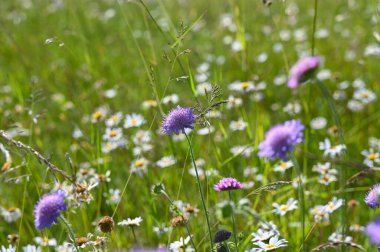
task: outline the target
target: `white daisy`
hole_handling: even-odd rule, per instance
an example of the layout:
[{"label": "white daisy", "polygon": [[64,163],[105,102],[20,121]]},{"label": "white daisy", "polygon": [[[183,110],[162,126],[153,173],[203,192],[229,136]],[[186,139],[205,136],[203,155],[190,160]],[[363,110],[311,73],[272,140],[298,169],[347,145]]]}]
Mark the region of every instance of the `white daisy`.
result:
[{"label": "white daisy", "polygon": [[331,146],[330,140],[326,138],[324,141],[319,143],[319,148],[320,150],[324,150],[324,155],[327,156],[333,157],[333,158],[340,155],[346,147],[344,144],[332,145]]},{"label": "white daisy", "polygon": [[235,97],[231,95],[230,95],[227,100],[227,104],[226,105],[227,109],[230,109],[239,107],[243,104],[243,100],[241,98]]},{"label": "white daisy", "polygon": [[142,115],[133,113],[134,114],[128,115],[126,115],[126,118],[124,122],[124,128],[138,127],[145,123],[146,122],[143,116]]},{"label": "white daisy", "polygon": [[167,157],[162,157],[161,159],[156,162],[157,166],[160,166],[158,167],[163,168],[174,165],[176,162],[175,158],[172,156],[165,156]]},{"label": "white daisy", "polygon": [[377,164],[380,164],[380,156],[379,152],[375,152],[371,147],[369,150],[364,150],[360,153],[365,157],[364,164],[365,164],[370,167],[374,167],[376,163]]},{"label": "white daisy", "polygon": [[230,151],[233,155],[242,155],[244,157],[249,158],[251,155],[254,149],[252,146],[247,146],[249,145],[242,146],[238,145],[231,148]]},{"label": "white daisy", "polygon": [[184,252],[182,251],[188,252],[193,251],[195,250],[188,246],[189,243],[191,238],[192,237],[188,236],[184,239],[183,237],[180,237],[180,240],[174,242],[169,245],[169,249],[174,252]]},{"label": "white daisy", "polygon": [[310,127],[313,129],[318,130],[325,128],[325,127],[327,124],[327,120],[323,117],[315,117],[317,118],[313,118],[310,123]]},{"label": "white daisy", "polygon": [[103,140],[111,142],[115,142],[120,141],[123,137],[123,133],[122,128],[116,128],[112,129],[110,128],[106,128],[106,131],[104,135],[103,136]]},{"label": "white daisy", "polygon": [[179,100],[179,98],[177,94],[173,94],[171,95],[166,96],[162,99],[162,103],[165,104],[177,104]]},{"label": "white daisy", "polygon": [[43,246],[56,246],[57,244],[57,240],[54,238],[50,239],[46,237],[36,237],[33,239],[38,245]]},{"label": "white daisy", "polygon": [[144,220],[140,217],[136,217],[138,218],[131,219],[129,218],[120,222],[118,222],[118,225],[125,226],[140,226],[140,223]]},{"label": "white daisy", "polygon": [[121,121],[123,116],[121,112],[118,112],[116,113],[109,118],[107,119],[105,123],[107,127],[111,128],[117,126]]},{"label": "white daisy", "polygon": [[253,243],[255,245],[261,248],[255,248],[251,249],[251,252],[262,252],[267,251],[274,250],[278,248],[287,246],[287,241],[284,239],[279,239],[279,236],[275,236],[270,238],[268,243],[263,243],[265,242],[260,241]]},{"label": "white daisy", "polygon": [[363,88],[359,88],[361,89],[356,90],[353,95],[354,99],[358,100],[365,104],[371,103],[372,102],[377,99],[377,98],[376,94],[372,91],[368,89]]},{"label": "white daisy", "polygon": [[247,123],[241,118],[240,118],[236,121],[231,121],[229,126],[232,131],[241,131],[245,129],[247,127]]},{"label": "white daisy", "polygon": [[275,166],[274,171],[277,171],[283,173],[288,169],[292,167],[293,167],[293,165],[292,161],[283,161],[281,162],[277,165]]},{"label": "white daisy", "polygon": [[340,207],[341,207],[344,201],[342,200],[344,199],[339,199],[335,197],[330,201],[329,201],[325,207],[325,211],[329,213],[330,214],[336,210]]},{"label": "white daisy", "polygon": [[21,210],[19,208],[11,207],[12,208],[4,209],[6,208],[1,208],[1,214],[5,220],[5,221],[9,223],[14,222],[21,217]]},{"label": "white daisy", "polygon": [[201,95],[205,95],[207,94],[205,93],[210,94],[212,90],[212,85],[210,83],[204,82],[205,83],[198,84],[196,87],[196,94]]},{"label": "white daisy", "polygon": [[274,203],[272,204],[275,209],[273,211],[274,213],[282,216],[286,214],[288,212],[297,209],[297,205],[298,201],[292,198],[289,198],[286,204],[279,205],[278,203]]}]

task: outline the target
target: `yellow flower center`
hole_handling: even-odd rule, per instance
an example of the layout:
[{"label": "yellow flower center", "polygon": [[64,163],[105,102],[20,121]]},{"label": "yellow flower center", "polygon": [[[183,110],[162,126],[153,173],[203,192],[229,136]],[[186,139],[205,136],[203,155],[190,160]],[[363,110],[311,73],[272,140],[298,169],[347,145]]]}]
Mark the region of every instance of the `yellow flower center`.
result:
[{"label": "yellow flower center", "polygon": [[138,124],[138,120],[134,119],[132,119],[131,122],[132,125],[137,125]]},{"label": "yellow flower center", "polygon": [[110,137],[116,137],[117,136],[117,132],[115,131],[111,131],[110,133]]},{"label": "yellow flower center", "polygon": [[371,160],[375,160],[376,159],[376,155],[372,153],[368,155],[367,158]]},{"label": "yellow flower center", "polygon": [[93,115],[94,118],[96,119],[100,119],[103,115],[101,111],[96,111]]},{"label": "yellow flower center", "polygon": [[280,207],[280,211],[287,211],[289,208],[289,206],[285,205],[284,205]]},{"label": "yellow flower center", "polygon": [[142,167],[144,165],[144,161],[138,160],[136,161],[135,162],[135,166],[138,167]]},{"label": "yellow flower center", "polygon": [[244,82],[240,84],[240,87],[243,89],[247,89],[249,87],[249,83],[248,82]]},{"label": "yellow flower center", "polygon": [[17,209],[18,208],[12,207],[8,209],[8,212],[12,213],[16,211]]},{"label": "yellow flower center", "polygon": [[275,245],[271,244],[269,244],[264,247],[267,249],[271,249],[275,248]]},{"label": "yellow flower center", "polygon": [[369,93],[368,92],[364,92],[363,94],[362,92],[362,97],[364,98],[368,98],[369,97]]},{"label": "yellow flower center", "polygon": [[289,166],[285,163],[282,163],[280,166],[281,169],[285,169]]}]

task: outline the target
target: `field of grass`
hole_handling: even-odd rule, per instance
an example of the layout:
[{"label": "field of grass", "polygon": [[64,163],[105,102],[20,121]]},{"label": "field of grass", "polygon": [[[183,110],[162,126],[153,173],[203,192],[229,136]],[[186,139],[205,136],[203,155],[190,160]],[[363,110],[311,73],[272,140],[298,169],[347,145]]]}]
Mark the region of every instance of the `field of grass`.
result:
[{"label": "field of grass", "polygon": [[[75,251],[79,245],[81,251],[211,251],[210,239],[221,229],[233,232],[227,243],[212,244],[217,251],[254,251],[311,251],[315,248],[328,251],[377,251],[376,241],[371,243],[366,227],[380,212],[365,203],[366,192],[380,179],[380,102],[380,2],[376,0],[305,1],[295,0],[272,0],[265,4],[260,0],[195,1],[177,0],[4,0],[0,5],[0,142],[0,251]],[[291,161],[257,156],[271,126],[298,119],[304,126],[302,142],[286,155]],[[40,230],[35,227],[35,207],[44,194],[60,191],[64,190],[66,210],[60,212],[60,219],[50,227]],[[169,136],[160,128],[166,115],[178,106],[193,108],[197,119],[194,129],[184,134]],[[289,88],[287,84],[293,64],[311,55],[320,56],[320,64],[298,88]],[[216,192],[213,187],[223,178],[232,177],[243,183],[243,189]],[[114,225],[110,232],[104,232],[104,216],[112,217]],[[284,247],[270,246],[273,237],[286,240]],[[198,184],[202,190],[209,218],[208,226]],[[120,225],[123,220],[138,218],[143,220]],[[290,199],[297,201],[292,207]]]}]

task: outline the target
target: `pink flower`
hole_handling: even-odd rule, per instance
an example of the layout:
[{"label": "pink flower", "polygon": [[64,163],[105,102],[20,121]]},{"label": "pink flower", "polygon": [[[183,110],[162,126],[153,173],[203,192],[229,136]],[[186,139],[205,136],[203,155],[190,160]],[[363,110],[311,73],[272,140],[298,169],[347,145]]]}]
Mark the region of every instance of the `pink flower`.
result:
[{"label": "pink flower", "polygon": [[321,59],[319,56],[311,56],[300,60],[291,68],[290,72],[290,76],[288,82],[288,87],[293,88],[297,88],[302,82],[306,81],[308,76],[307,75],[312,72],[319,66]]}]

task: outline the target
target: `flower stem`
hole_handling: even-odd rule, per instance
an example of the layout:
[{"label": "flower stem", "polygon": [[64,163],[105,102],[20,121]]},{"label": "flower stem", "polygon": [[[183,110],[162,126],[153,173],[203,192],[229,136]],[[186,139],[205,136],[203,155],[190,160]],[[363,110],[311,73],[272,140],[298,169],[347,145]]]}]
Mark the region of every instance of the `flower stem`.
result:
[{"label": "flower stem", "polygon": [[299,164],[295,155],[294,152],[290,152],[289,154],[291,161],[292,161],[296,171],[299,181],[300,181],[298,185],[298,196],[300,204],[301,218],[302,239],[301,247],[300,251],[305,251],[304,247],[305,235],[305,214],[304,197],[304,193],[302,181],[302,172],[299,166]]},{"label": "flower stem", "polygon": [[[233,227],[234,239],[236,250],[237,251],[239,251],[238,244],[237,236],[236,233],[237,233],[236,230],[235,220],[234,211],[235,213],[234,208],[234,207],[232,204],[232,221]],[[231,194],[231,190],[228,191],[229,197],[229,201],[233,203],[232,197]]]},{"label": "flower stem", "polygon": [[135,233],[134,228],[135,227],[131,226],[131,230],[133,235],[135,244],[137,244],[137,239]]},{"label": "flower stem", "polygon": [[79,252],[80,251],[76,242],[76,240],[75,235],[71,226],[69,222],[68,222],[62,215],[58,217],[62,220],[62,221],[66,228],[72,241],[73,241],[74,246],[77,252]]},{"label": "flower stem", "polygon": [[226,241],[223,242],[223,243],[226,248],[228,252],[230,252],[230,249]]},{"label": "flower stem", "polygon": [[312,45],[311,51],[312,49],[312,54],[314,57],[315,53],[315,38],[316,26],[318,10],[318,0],[314,0],[314,13],[313,22],[312,39],[312,43],[311,47]]},{"label": "flower stem", "polygon": [[198,172],[194,157],[192,145],[190,140],[187,134],[185,132],[185,135],[189,145],[191,158],[192,160],[196,175],[197,183],[198,187],[202,202],[202,205],[204,210],[207,223],[209,236],[210,242],[210,248],[212,252],[213,250],[213,244],[212,239],[211,228],[209,218],[209,216],[205,202],[203,193],[202,188],[201,186]]}]

